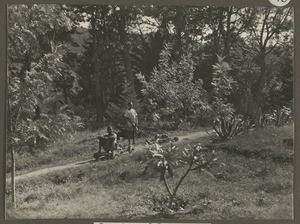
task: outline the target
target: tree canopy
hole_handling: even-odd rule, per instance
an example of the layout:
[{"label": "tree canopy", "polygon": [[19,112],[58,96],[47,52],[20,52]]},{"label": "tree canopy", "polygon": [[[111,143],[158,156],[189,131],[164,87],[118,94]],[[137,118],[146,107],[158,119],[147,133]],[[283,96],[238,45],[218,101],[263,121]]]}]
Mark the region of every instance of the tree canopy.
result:
[{"label": "tree canopy", "polygon": [[25,144],[28,150],[46,144],[62,134],[80,129],[98,128],[106,124],[116,124],[122,122],[123,111],[128,101],[133,102],[145,127],[158,121],[178,122],[184,121],[202,125],[211,124],[215,118],[221,114],[234,114],[249,120],[259,127],[265,114],[271,114],[284,108],[291,108],[293,99],[293,10],[289,8],[261,8],[168,6],[96,5],[69,5],[36,4],[32,5],[9,5],[8,10],[8,69],[9,91],[9,132],[11,143],[19,147]]}]

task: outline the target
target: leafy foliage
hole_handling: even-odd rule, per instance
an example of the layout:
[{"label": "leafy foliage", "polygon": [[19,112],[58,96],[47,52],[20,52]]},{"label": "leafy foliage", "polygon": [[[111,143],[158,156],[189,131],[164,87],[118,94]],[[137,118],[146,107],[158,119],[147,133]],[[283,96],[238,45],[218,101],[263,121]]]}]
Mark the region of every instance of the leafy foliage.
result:
[{"label": "leafy foliage", "polygon": [[244,119],[243,115],[235,115],[234,104],[228,103],[230,95],[232,94],[234,86],[236,83],[233,79],[229,74],[229,72],[231,69],[228,63],[224,61],[224,57],[218,56],[218,60],[217,64],[213,66],[214,70],[212,82],[213,88],[213,100],[212,105],[215,115],[212,126],[214,130],[218,136],[218,140],[224,141],[229,139],[245,130],[249,128],[250,123]]},{"label": "leafy foliage", "polygon": [[242,115],[237,115],[229,114],[225,116],[218,116],[214,121],[212,126],[218,136],[218,140],[222,141],[227,140],[239,134],[245,130],[249,129],[250,125],[250,122],[245,120]]},{"label": "leafy foliage", "polygon": [[263,119],[263,125],[265,126],[270,125],[274,125],[278,127],[283,126],[283,125],[291,122],[292,120],[292,112],[291,108],[290,108],[283,106],[283,108],[275,110],[274,110],[272,114],[264,114]]},{"label": "leafy foliage", "polygon": [[149,153],[150,152],[152,157],[148,162],[145,168],[144,173],[146,173],[148,169],[152,166],[157,166],[159,170],[160,174],[160,180],[163,181],[166,176],[167,175],[168,175],[173,178],[173,170],[176,165],[179,165],[176,161],[176,154],[174,153],[175,149],[175,146],[168,148],[164,149],[158,144],[154,144],[152,148],[149,149]]},{"label": "leafy foliage", "polygon": [[[8,34],[9,51],[8,60],[10,120],[12,129],[21,128],[28,120],[37,123],[28,127],[38,126],[41,133],[51,139],[39,123],[63,122],[73,127],[82,123],[77,115],[83,116],[87,127],[92,127],[100,117],[111,123],[119,123],[127,101],[134,101],[135,109],[142,115],[146,126],[151,122],[159,128],[176,129],[183,121],[202,125],[217,119],[227,122],[234,116],[237,124],[242,116],[253,120],[262,113],[272,114],[277,108],[291,107],[292,97],[292,71],[293,53],[291,33],[293,24],[291,19],[292,9],[283,9],[220,7],[126,6],[100,5],[81,6],[77,5],[50,5],[10,5],[8,13]],[[81,44],[83,54],[70,54],[69,46],[76,46],[72,39],[74,35],[73,29],[83,22],[88,23],[86,39]],[[59,108],[73,103],[74,107],[68,111]],[[79,107],[88,108],[84,113],[73,113]],[[68,119],[56,118],[60,116],[69,117]],[[15,133],[35,132],[28,130]],[[132,80],[128,79],[137,74]]]},{"label": "leafy foliage", "polygon": [[212,96],[213,100],[212,105],[213,109],[217,114],[222,115],[226,115],[234,112],[234,108],[232,104],[228,103],[228,99],[233,90],[233,87],[236,82],[233,79],[229,74],[229,72],[231,69],[228,63],[224,61],[224,57],[222,57],[218,56],[218,62],[213,66],[214,72],[213,71],[212,87],[213,85]]},{"label": "leafy foliage", "polygon": [[171,48],[171,44],[166,44],[164,49],[160,55],[159,65],[153,71],[151,76],[148,81],[145,78],[142,74],[138,74],[137,77],[143,84],[142,92],[147,109],[149,117],[160,119],[169,118],[173,117],[178,119],[182,118],[184,119],[195,112],[196,109],[206,103],[206,93],[202,88],[202,80],[193,81],[194,64],[191,53],[183,54],[179,63],[172,61],[170,52]]},{"label": "leafy foliage", "polygon": [[10,53],[8,59],[9,95],[9,136],[17,141],[12,141],[13,145],[19,147],[21,143],[28,146],[32,153],[34,147],[43,145],[69,130],[74,130],[74,125],[81,123],[79,117],[73,117],[65,111],[59,109],[64,100],[61,94],[66,90],[64,86],[59,87],[56,83],[64,84],[60,80],[64,79],[66,81],[70,78],[67,89],[71,89],[74,87],[73,83],[76,79],[76,75],[65,61],[68,54],[68,50],[65,43],[69,40],[66,34],[71,31],[72,27],[71,21],[67,13],[58,6],[54,5],[11,5],[8,12],[9,16],[8,32],[9,36],[8,47]]},{"label": "leafy foliage", "polygon": [[[144,173],[150,168],[148,167],[156,166],[159,168],[158,170],[160,174],[160,180],[163,181],[167,191],[169,195],[169,203],[168,207],[171,209],[176,207],[174,201],[176,197],[177,192],[183,181],[186,178],[190,171],[196,170],[200,171],[204,169],[208,170],[210,165],[217,160],[215,157],[214,150],[209,157],[205,156],[203,149],[200,144],[196,145],[192,147],[188,145],[188,147],[181,150],[179,150],[174,146],[171,145],[170,147],[164,148],[157,143],[152,145],[148,145],[148,149],[152,156],[150,157],[148,162],[145,168]],[[167,181],[167,175],[172,178],[174,177],[174,168],[181,165],[188,165],[188,167],[183,175],[182,175],[172,191]]]}]

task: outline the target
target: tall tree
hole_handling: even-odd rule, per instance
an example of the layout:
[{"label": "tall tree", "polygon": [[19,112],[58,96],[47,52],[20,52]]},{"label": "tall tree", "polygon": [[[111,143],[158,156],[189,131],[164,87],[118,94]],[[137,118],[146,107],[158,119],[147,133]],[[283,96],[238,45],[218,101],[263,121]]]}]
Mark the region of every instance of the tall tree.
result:
[{"label": "tall tree", "polygon": [[[55,86],[53,80],[63,75],[63,70],[68,70],[68,65],[63,61],[67,51],[65,43],[69,41],[66,34],[72,29],[72,24],[67,13],[60,6],[54,5],[9,5],[8,10],[8,76],[9,88],[8,86],[9,119],[8,136],[9,142],[8,146],[11,151],[12,159],[12,182],[14,179],[14,149],[19,148],[28,149],[32,152],[39,142],[50,141],[60,129],[67,121],[67,117],[63,115],[50,115],[58,111],[50,107],[49,101],[56,98],[55,105],[57,104],[57,95]],[[13,204],[15,204],[15,196],[13,191]],[[14,183],[12,183],[12,189],[14,192]],[[61,121],[58,124],[57,120]]]},{"label": "tall tree", "polygon": [[247,38],[247,44],[250,45],[254,52],[257,52],[255,56],[255,62],[259,69],[256,79],[251,88],[252,97],[251,98],[251,115],[257,126],[261,126],[262,110],[263,106],[266,101],[269,94],[270,89],[268,84],[270,80],[274,74],[269,68],[268,64],[268,58],[275,48],[283,39],[282,39],[286,32],[291,32],[292,24],[292,8],[255,8],[256,13],[256,17],[250,29],[250,34]]},{"label": "tall tree", "polygon": [[218,27],[222,41],[223,50],[221,52],[227,62],[231,61],[230,60],[230,51],[232,47],[236,42],[237,38],[247,30],[251,24],[253,20],[254,14],[254,10],[251,8],[237,8],[229,6],[230,7],[222,7],[218,8]]},{"label": "tall tree", "polygon": [[79,67],[80,81],[79,81],[83,88],[80,95],[83,100],[91,105],[91,109],[94,108],[96,109],[95,113],[96,117],[95,123],[97,128],[103,125],[107,107],[111,101],[114,101],[115,96],[123,91],[117,89],[120,87],[120,79],[122,79],[121,69],[118,64],[120,55],[120,49],[118,37],[118,33],[116,28],[117,24],[115,20],[113,6],[105,5],[99,5],[95,6],[72,6],[74,13],[78,15],[77,21],[81,21],[83,19],[79,16],[83,14],[85,15],[84,21],[90,24],[87,32],[91,35],[86,41],[83,54],[79,57],[81,62]]},{"label": "tall tree", "polygon": [[115,7],[118,12],[116,14],[118,25],[118,29],[120,37],[120,41],[122,45],[123,51],[122,49],[123,54],[123,58],[125,67],[126,74],[126,78],[128,82],[133,84],[133,75],[131,62],[130,57],[130,49],[128,41],[127,28],[128,25],[127,24],[129,21],[129,11],[128,6],[123,6],[123,5],[119,7]]},{"label": "tall tree", "polygon": [[103,121],[102,102],[102,100],[100,92],[100,84],[99,71],[100,61],[98,61],[98,46],[99,40],[98,42],[99,35],[99,31],[97,31],[96,22],[98,18],[98,15],[97,6],[93,6],[92,8],[91,15],[91,21],[90,19],[91,27],[92,42],[93,54],[93,74],[95,86],[95,102],[97,113],[97,121],[96,121],[100,128],[101,124],[102,126]]}]

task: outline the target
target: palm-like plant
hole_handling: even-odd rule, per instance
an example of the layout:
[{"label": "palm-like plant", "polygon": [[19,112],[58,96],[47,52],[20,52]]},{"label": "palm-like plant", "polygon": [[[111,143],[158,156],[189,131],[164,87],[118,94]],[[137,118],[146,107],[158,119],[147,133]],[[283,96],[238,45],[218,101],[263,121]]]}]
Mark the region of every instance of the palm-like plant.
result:
[{"label": "palm-like plant", "polygon": [[214,119],[214,121],[212,125],[214,130],[218,136],[217,140],[224,141],[230,139],[234,136],[235,136],[248,129],[252,126],[249,120],[245,120],[242,115],[239,115],[229,114],[227,115],[220,115]]},{"label": "palm-like plant", "polygon": [[[204,157],[203,149],[200,144],[193,146],[188,145],[188,147],[182,150],[178,150],[176,146],[171,145],[170,147],[164,148],[156,143],[151,145],[147,145],[147,147],[152,156],[149,160],[145,168],[144,173],[151,167],[159,167],[158,171],[160,172],[160,180],[163,181],[167,191],[169,195],[169,207],[171,208],[175,199],[177,192],[183,181],[191,171],[196,170],[201,171],[208,168],[212,162],[216,161],[214,150],[208,158]],[[167,179],[168,176],[172,178],[174,177],[174,168],[181,165],[188,165],[186,170],[174,187],[173,192],[171,189]]]}]

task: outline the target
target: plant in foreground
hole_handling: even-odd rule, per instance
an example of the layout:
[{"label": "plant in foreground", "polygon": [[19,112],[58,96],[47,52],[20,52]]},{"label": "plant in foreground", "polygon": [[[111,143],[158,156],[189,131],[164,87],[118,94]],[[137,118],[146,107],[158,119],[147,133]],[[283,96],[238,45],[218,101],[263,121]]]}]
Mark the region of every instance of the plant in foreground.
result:
[{"label": "plant in foreground", "polygon": [[[168,207],[173,209],[175,200],[179,188],[182,184],[184,180],[188,175],[191,171],[196,170],[200,171],[204,170],[208,171],[209,167],[213,162],[217,160],[215,156],[215,152],[213,150],[209,156],[205,156],[204,150],[199,143],[192,147],[190,145],[182,150],[176,150],[177,148],[171,144],[171,146],[166,148],[162,148],[162,146],[156,143],[147,146],[152,156],[149,160],[145,168],[144,172],[152,166],[158,167],[157,171],[158,170],[160,174],[160,180],[163,181],[169,196],[169,200]],[[174,168],[181,165],[187,165],[187,168],[179,180],[175,185],[173,191],[169,184],[167,176],[168,177],[174,178]]]}]

